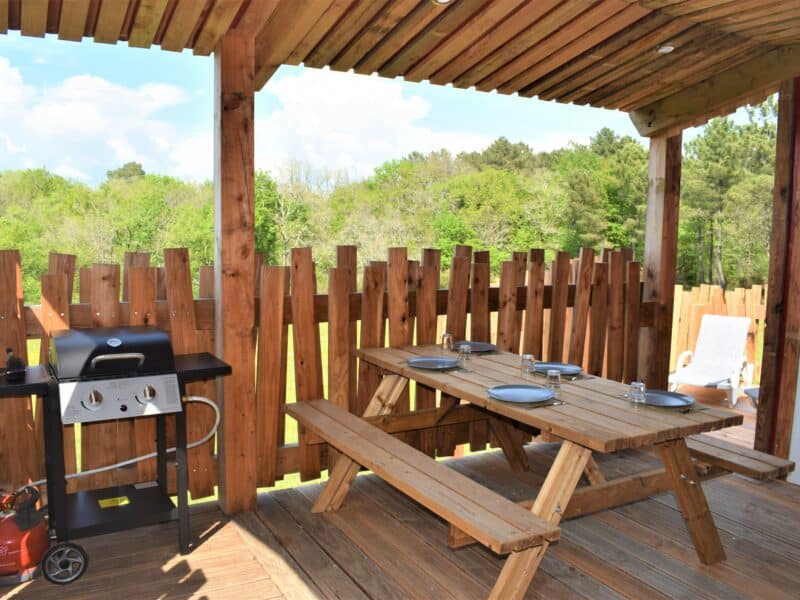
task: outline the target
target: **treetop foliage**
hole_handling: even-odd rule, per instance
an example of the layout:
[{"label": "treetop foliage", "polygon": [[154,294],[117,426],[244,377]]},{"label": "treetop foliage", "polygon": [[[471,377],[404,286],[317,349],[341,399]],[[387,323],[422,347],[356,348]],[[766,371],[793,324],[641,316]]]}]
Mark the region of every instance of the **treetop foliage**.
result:
[{"label": "treetop foliage", "polygon": [[[425,154],[418,152],[382,164],[365,180],[354,182],[294,162],[279,178],[258,171],[255,183],[255,245],[271,264],[288,264],[291,247],[312,246],[321,276],[335,264],[335,245],[356,244],[362,261],[384,259],[388,246],[407,246],[412,256],[429,246],[441,248],[446,266],[457,243],[490,250],[494,274],[515,249],[545,248],[549,260],[557,249],[577,254],[581,246],[631,248],[641,260],[646,219],[647,149],[636,140],[603,128],[585,143],[550,152],[536,152],[526,144],[500,137],[482,151],[453,155],[445,150]],[[164,247],[189,247],[193,269],[214,262],[213,189],[210,183],[196,184],[145,172],[140,164],[132,162],[107,171],[107,178],[96,189],[40,169],[0,172],[0,248],[18,248],[22,255],[26,302],[38,302],[41,275],[46,272],[49,251],[77,254],[80,266],[101,262],[122,262],[125,251],[150,251],[154,265],[160,263]],[[744,285],[766,281],[768,266],[768,252],[774,161],[776,102],[772,99],[749,110],[749,120],[741,125],[730,118],[714,119],[685,147],[679,239],[678,280],[688,284],[704,282]]]}]

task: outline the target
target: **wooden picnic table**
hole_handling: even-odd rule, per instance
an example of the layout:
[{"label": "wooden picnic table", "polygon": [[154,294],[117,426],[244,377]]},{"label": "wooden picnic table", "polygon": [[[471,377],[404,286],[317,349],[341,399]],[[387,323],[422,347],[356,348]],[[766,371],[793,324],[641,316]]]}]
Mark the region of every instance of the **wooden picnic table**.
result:
[{"label": "wooden picnic table", "polygon": [[[596,376],[584,376],[573,379],[563,378],[558,398],[563,404],[536,407],[502,402],[489,398],[487,390],[495,385],[524,383],[545,385],[544,376],[521,374],[519,355],[501,351],[471,356],[466,370],[434,371],[410,367],[406,361],[415,356],[442,356],[438,345],[359,349],[359,357],[387,374],[394,374],[441,391],[445,399],[436,414],[436,422],[446,423],[448,413],[455,409],[460,399],[479,409],[484,419],[488,418],[493,432],[512,468],[518,471],[528,468],[528,459],[523,446],[528,436],[516,425],[524,425],[563,439],[560,449],[535,500],[527,504],[534,514],[556,525],[566,516],[575,516],[640,499],[670,489],[674,490],[700,561],[711,564],[724,559],[725,554],[700,482],[706,473],[698,471],[687,446],[686,436],[742,424],[742,415],[723,409],[701,406],[687,412],[633,404],[623,396],[629,386]],[[665,468],[607,482],[591,455],[593,451],[603,453],[653,446],[657,449]],[[529,585],[548,546],[547,542],[542,545],[510,554],[492,593],[497,598],[521,597]],[[451,525],[451,545],[456,547],[470,540]],[[592,484],[574,492],[582,475]],[[390,431],[389,419],[384,416],[384,426]]]}]

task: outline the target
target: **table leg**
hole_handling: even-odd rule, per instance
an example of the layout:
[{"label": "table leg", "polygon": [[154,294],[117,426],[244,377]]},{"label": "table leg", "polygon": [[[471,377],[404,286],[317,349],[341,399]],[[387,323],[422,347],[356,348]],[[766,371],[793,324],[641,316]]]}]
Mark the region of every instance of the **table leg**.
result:
[{"label": "table leg", "polygon": [[527,456],[524,449],[524,441],[525,435],[509,423],[500,419],[492,417],[489,421],[491,429],[495,436],[503,452],[511,467],[512,471],[519,473],[527,471],[530,467]]},{"label": "table leg", "polygon": [[[591,455],[591,451],[583,447],[568,441],[564,441],[554,462],[531,509],[533,513],[555,524],[559,523]],[[512,600],[521,599],[525,594],[550,543],[546,542],[541,546],[532,548],[519,552],[512,553],[507,560],[488,598],[495,600]]]},{"label": "table leg", "polygon": [[726,558],[718,533],[696,470],[684,439],[665,442],[657,445],[667,473],[671,480],[674,491],[682,510],[683,516],[701,562],[705,564],[713,564]]},{"label": "table leg", "polygon": [[590,456],[583,473],[590,485],[598,485],[606,482],[606,479],[593,457]]},{"label": "table leg", "polygon": [[[312,508],[314,513],[336,510],[340,507],[352,483],[360,469],[360,465],[345,455],[340,454],[330,472],[329,479]],[[385,415],[392,413],[409,380],[399,375],[392,374],[384,377],[372,397],[362,417]]]}]

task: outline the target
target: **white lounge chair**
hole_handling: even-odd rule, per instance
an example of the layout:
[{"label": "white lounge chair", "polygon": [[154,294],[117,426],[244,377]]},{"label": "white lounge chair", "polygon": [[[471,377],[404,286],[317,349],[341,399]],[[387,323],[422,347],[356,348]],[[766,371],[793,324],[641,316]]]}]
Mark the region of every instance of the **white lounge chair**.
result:
[{"label": "white lounge chair", "polygon": [[713,315],[704,315],[702,320],[695,351],[685,351],[678,357],[677,370],[669,376],[670,390],[675,390],[681,384],[725,390],[728,395],[729,406],[733,407],[736,403],[739,393],[740,381],[743,369],[746,365],[745,350],[750,322],[748,317],[732,317]]}]

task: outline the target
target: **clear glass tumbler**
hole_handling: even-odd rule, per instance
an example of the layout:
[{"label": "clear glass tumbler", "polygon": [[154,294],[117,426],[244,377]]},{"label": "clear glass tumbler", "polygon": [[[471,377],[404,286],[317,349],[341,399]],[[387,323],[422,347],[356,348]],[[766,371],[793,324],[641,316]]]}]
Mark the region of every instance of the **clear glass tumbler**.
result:
[{"label": "clear glass tumbler", "polygon": [[521,363],[520,372],[522,377],[526,377],[528,375],[535,374],[535,369],[536,363],[534,355],[530,354],[523,354],[521,357]]},{"label": "clear glass tumbler", "polygon": [[443,333],[441,340],[441,351],[443,354],[450,351],[453,351],[453,337],[451,333]]},{"label": "clear glass tumbler", "polygon": [[556,369],[549,369],[546,373],[547,380],[546,381],[547,387],[554,392],[555,397],[558,397],[560,391],[561,383],[561,374],[560,370]]},{"label": "clear glass tumbler", "polygon": [[462,369],[467,369],[467,361],[469,361],[471,354],[471,348],[468,344],[464,344],[459,346],[458,351],[458,357],[459,367]]},{"label": "clear glass tumbler", "polygon": [[644,382],[639,381],[631,382],[628,396],[631,402],[635,403],[639,403],[643,404],[646,400],[646,387]]}]

